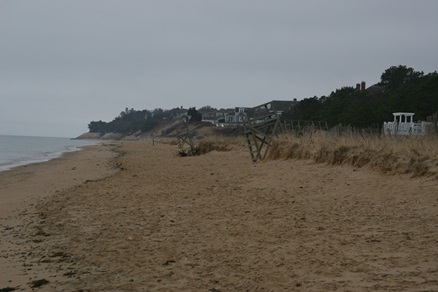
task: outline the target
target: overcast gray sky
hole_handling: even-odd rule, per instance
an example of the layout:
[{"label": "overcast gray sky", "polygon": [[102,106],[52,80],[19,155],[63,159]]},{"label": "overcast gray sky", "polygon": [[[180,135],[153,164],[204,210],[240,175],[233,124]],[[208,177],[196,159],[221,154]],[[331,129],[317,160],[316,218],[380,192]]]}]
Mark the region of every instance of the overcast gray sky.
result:
[{"label": "overcast gray sky", "polygon": [[66,0],[0,0],[0,134],[74,137],[88,131],[87,124],[93,120],[111,121],[126,107],[138,110],[159,108],[168,109],[181,106],[198,108],[205,105],[216,107],[253,106],[275,99],[288,99],[327,95],[335,89],[365,81],[370,85],[378,82],[383,71],[394,65],[405,65],[428,74],[438,69],[438,1],[376,0],[359,1],[351,0],[309,1],[279,0]]}]

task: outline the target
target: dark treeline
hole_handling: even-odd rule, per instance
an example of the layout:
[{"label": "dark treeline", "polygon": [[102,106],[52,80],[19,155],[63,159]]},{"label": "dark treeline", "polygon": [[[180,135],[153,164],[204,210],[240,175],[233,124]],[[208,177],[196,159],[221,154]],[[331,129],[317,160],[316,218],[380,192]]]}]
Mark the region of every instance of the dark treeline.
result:
[{"label": "dark treeline", "polygon": [[202,117],[201,113],[193,107],[188,109],[188,111],[181,108],[176,108],[169,110],[165,110],[158,108],[152,111],[144,110],[139,111],[132,109],[127,109],[121,112],[119,116],[115,118],[110,122],[98,121],[91,121],[88,126],[90,133],[110,133],[112,132],[126,134],[132,134],[139,131],[143,132],[147,132],[151,130],[161,122],[164,120],[170,120],[174,118],[189,115],[191,121],[200,121]]},{"label": "dark treeline", "polygon": [[[390,67],[381,76],[381,80],[378,84],[371,86],[365,90],[359,90],[353,87],[344,87],[333,92],[329,96],[313,97],[302,100],[288,112],[284,112],[282,117],[289,120],[326,121],[330,127],[340,124],[352,126],[358,128],[381,127],[384,121],[391,121],[393,112],[414,112],[416,120],[425,120],[429,116],[438,111],[438,75],[436,71],[426,75],[422,72],[416,71],[412,68],[401,65]],[[156,109],[152,111],[146,110],[139,111],[132,109],[123,111],[112,122],[92,121],[88,126],[91,133],[105,133],[114,132],[126,134],[132,134],[139,131],[146,132],[151,130],[164,120],[168,120],[188,115],[191,121],[198,121],[202,119],[202,112],[213,112],[218,110],[206,105],[198,110],[194,107],[187,110],[181,108],[175,108],[170,110]]]},{"label": "dark treeline", "polygon": [[438,74],[436,71],[426,75],[422,72],[416,71],[412,68],[401,65],[391,67],[384,72],[379,83],[370,87],[365,90],[359,90],[353,87],[344,87],[333,92],[328,96],[315,97],[307,98],[301,101],[289,111],[283,114],[283,119],[299,120],[326,121],[330,127],[340,124],[344,125],[348,125],[359,128],[376,127],[381,127],[384,121],[392,121],[392,112],[414,112],[416,120],[424,120],[438,110]]},{"label": "dark treeline", "polygon": [[132,109],[126,110],[120,113],[120,115],[110,122],[98,121],[93,121],[88,124],[89,132],[94,133],[106,133],[113,132],[130,134],[139,131],[147,131],[153,128],[157,124],[157,120],[161,113],[160,109],[156,109],[155,111],[151,112],[146,110],[138,111]]}]

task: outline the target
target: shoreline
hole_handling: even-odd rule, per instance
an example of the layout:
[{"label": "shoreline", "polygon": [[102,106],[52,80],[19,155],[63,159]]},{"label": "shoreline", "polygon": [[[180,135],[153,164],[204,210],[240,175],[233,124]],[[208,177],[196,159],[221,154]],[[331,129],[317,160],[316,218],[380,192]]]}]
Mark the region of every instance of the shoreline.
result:
[{"label": "shoreline", "polygon": [[[386,176],[347,166],[330,166],[303,160],[270,161],[253,164],[243,148],[225,152],[213,151],[201,156],[178,157],[176,145],[157,143],[153,146],[145,141],[125,141],[118,143],[117,174],[100,179],[78,179],[77,184],[61,190],[48,186],[46,199],[28,198],[33,211],[19,216],[15,225],[1,227],[2,238],[15,243],[15,250],[8,251],[12,259],[18,259],[15,270],[27,273],[18,275],[22,281],[0,282],[0,287],[28,288],[31,280],[47,280],[45,291],[258,291],[332,291],[341,290],[364,291],[389,290],[438,290],[437,249],[438,232],[437,201],[438,186],[432,178],[410,178],[405,175]],[[69,174],[83,168],[76,165],[60,162]]]},{"label": "shoreline", "polygon": [[0,172],[0,231],[3,238],[0,242],[0,250],[2,255],[0,259],[0,269],[2,273],[0,277],[0,288],[9,287],[26,287],[30,275],[45,272],[35,268],[28,268],[29,272],[25,272],[23,260],[20,255],[22,246],[30,243],[24,243],[21,237],[22,231],[16,231],[22,229],[24,224],[28,224],[27,220],[34,220],[33,215],[37,214],[36,205],[41,202],[48,200],[56,194],[83,183],[87,180],[100,179],[115,172],[110,163],[117,156],[111,144],[100,143],[95,145],[84,146],[78,151],[65,152],[59,157],[42,162],[38,162],[19,166]]},{"label": "shoreline", "polygon": [[[22,166],[26,166],[32,164],[42,163],[47,162],[51,160],[59,158],[63,156],[68,153],[81,151],[84,147],[97,145],[102,143],[102,141],[96,140],[86,139],[88,140],[82,139],[61,138],[53,137],[26,136],[25,136],[1,135],[3,137],[11,137],[25,139],[31,138],[32,139],[54,139],[77,140],[82,140],[84,145],[76,145],[73,143],[70,145],[65,145],[61,147],[65,149],[52,149],[48,151],[41,150],[21,153],[21,156],[15,157],[6,157],[7,160],[1,163],[0,164],[0,172],[9,171],[17,168]],[[25,157],[24,159],[23,154]]]}]

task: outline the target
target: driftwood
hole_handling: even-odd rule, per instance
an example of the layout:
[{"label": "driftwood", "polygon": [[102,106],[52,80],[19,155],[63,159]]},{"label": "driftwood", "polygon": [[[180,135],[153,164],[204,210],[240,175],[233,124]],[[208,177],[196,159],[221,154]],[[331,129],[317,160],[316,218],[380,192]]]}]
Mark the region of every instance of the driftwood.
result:
[{"label": "driftwood", "polygon": [[179,156],[192,156],[197,154],[198,153],[197,148],[194,143],[194,136],[193,134],[188,127],[186,127],[178,132],[177,135],[177,141],[178,147],[180,150],[179,154],[181,155]]}]

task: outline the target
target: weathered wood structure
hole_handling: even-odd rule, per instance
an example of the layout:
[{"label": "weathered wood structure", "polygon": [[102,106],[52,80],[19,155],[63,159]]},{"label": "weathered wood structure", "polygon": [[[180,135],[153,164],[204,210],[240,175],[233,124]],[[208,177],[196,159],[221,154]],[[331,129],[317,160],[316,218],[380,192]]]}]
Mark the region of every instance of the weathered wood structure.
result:
[{"label": "weathered wood structure", "polygon": [[272,143],[273,137],[277,135],[277,132],[281,129],[280,116],[273,112],[272,112],[267,115],[258,117],[257,118],[249,119],[244,125],[244,133],[252,160],[254,162],[264,160]]},{"label": "weathered wood structure", "polygon": [[193,134],[188,127],[186,127],[182,129],[177,133],[177,141],[178,147],[180,150],[180,155],[183,156],[189,156],[196,155],[197,153],[197,149],[194,143],[194,136]]}]

